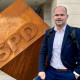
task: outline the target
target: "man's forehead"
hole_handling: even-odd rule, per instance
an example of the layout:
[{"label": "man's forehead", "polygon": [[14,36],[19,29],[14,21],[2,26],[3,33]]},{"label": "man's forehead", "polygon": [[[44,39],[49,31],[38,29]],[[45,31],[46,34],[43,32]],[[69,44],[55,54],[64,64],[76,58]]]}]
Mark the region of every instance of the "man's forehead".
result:
[{"label": "man's forehead", "polygon": [[57,10],[59,11],[55,11],[54,14],[66,14],[66,12],[65,11]]},{"label": "man's forehead", "polygon": [[58,12],[62,13],[66,13],[66,9],[64,7],[60,6],[58,7],[56,7],[54,11],[54,13],[60,13]]}]

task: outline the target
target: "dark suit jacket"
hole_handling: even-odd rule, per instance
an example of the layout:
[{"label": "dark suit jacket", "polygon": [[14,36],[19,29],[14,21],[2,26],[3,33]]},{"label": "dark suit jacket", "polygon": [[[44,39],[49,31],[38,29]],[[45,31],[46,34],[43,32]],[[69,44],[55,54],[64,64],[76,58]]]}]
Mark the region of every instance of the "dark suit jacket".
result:
[{"label": "dark suit jacket", "polygon": [[[61,52],[61,60],[64,66],[71,70],[72,70],[78,73],[79,75],[80,73],[80,50],[77,48],[76,54],[74,51],[73,43],[72,39],[69,38],[69,36],[70,26],[68,25],[67,24],[66,28],[63,40]],[[43,42],[40,52],[39,59],[39,73],[41,71],[45,71],[45,67],[46,57],[47,55],[47,66],[51,65],[50,64],[50,62],[52,54],[53,45],[54,37],[56,32],[54,30],[53,32],[50,36],[50,37],[51,38],[47,39],[47,35],[50,29],[46,31]],[[79,47],[80,45],[80,28],[76,28],[76,36],[78,41]],[[78,57],[78,64],[76,68],[75,62],[76,64],[75,58],[77,53]]]}]

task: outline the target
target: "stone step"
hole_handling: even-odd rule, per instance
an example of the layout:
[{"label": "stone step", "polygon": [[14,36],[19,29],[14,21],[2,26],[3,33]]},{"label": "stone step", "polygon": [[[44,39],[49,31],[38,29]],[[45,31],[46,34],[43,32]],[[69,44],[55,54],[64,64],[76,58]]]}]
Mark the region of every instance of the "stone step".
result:
[{"label": "stone step", "polygon": [[18,80],[14,78],[4,72],[0,70],[0,80]]}]

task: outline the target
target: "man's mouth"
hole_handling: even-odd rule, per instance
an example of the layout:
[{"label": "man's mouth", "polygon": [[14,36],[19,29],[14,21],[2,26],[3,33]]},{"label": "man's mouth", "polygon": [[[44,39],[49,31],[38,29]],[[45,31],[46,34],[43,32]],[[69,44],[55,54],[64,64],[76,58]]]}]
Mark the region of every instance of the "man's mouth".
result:
[{"label": "man's mouth", "polygon": [[59,21],[63,21],[61,20],[56,20]]}]

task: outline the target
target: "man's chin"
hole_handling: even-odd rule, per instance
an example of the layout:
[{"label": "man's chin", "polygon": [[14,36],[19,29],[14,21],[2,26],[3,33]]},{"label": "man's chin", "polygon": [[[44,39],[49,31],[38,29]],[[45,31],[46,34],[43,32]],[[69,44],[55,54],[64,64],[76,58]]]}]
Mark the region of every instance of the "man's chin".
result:
[{"label": "man's chin", "polygon": [[55,24],[58,26],[64,26],[61,24]]}]

